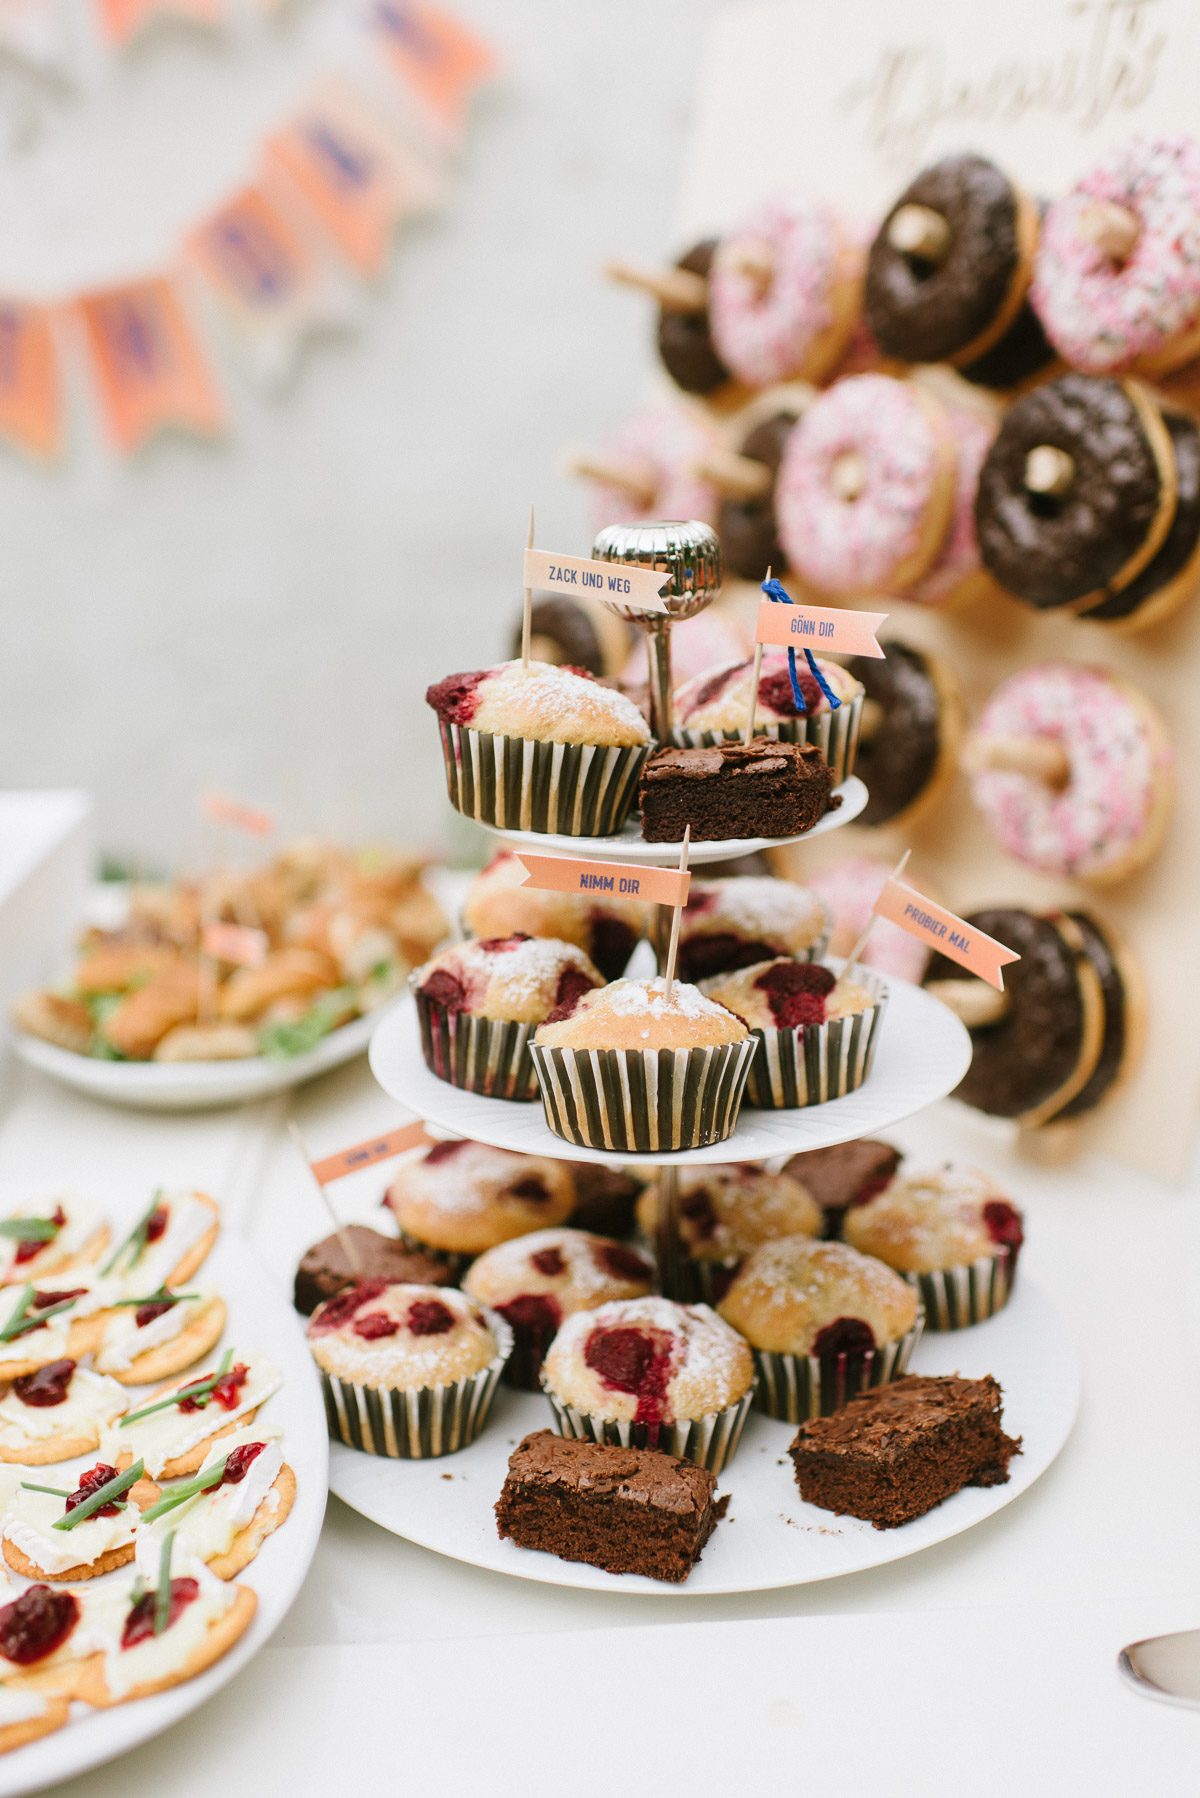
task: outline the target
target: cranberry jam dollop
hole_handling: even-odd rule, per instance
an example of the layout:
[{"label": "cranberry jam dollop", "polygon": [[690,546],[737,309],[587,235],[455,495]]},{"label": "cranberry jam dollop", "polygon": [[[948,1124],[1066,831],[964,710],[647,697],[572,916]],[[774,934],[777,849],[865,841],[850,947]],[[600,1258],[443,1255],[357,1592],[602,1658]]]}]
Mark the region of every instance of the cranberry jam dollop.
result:
[{"label": "cranberry jam dollop", "polygon": [[68,1641],[81,1613],[79,1600],[71,1592],[54,1590],[40,1583],[30,1586],[13,1601],[0,1609],[0,1655],[18,1665],[29,1666],[45,1658]]},{"label": "cranberry jam dollop", "polygon": [[263,1442],[242,1443],[228,1453],[220,1485],[236,1485],[242,1482],[254,1461],[264,1450],[267,1445]]},{"label": "cranberry jam dollop", "polygon": [[[79,1485],[65,1501],[65,1512],[69,1513],[119,1475],[116,1467],[104,1463],[98,1463],[79,1477]],[[121,1503],[114,1501],[104,1504],[91,1514],[95,1517],[118,1515]]]},{"label": "cranberry jam dollop", "polygon": [[632,1326],[620,1325],[612,1328],[599,1326],[590,1333],[584,1345],[584,1360],[606,1386],[637,1398],[636,1422],[656,1424],[667,1420],[667,1392],[671,1363],[670,1338]]},{"label": "cranberry jam dollop", "polygon": [[144,1328],[171,1310],[177,1302],[175,1298],[170,1297],[150,1302],[137,1308],[135,1314],[136,1328]]},{"label": "cranberry jam dollop", "polygon": [[[127,1616],[121,1635],[121,1649],[129,1649],[154,1636],[157,1596],[154,1591],[148,1591],[134,1604]],[[171,1580],[167,1622],[168,1629],[174,1624],[184,1609],[199,1596],[199,1582],[193,1578],[185,1577]]]},{"label": "cranberry jam dollop", "polygon": [[236,1363],[218,1379],[209,1393],[198,1395],[187,1393],[179,1399],[179,1411],[190,1413],[204,1409],[210,1400],[226,1410],[233,1410],[239,1402],[239,1395],[249,1376],[249,1366],[243,1363]]},{"label": "cranberry jam dollop", "polygon": [[799,1029],[824,1023],[826,1015],[826,999],[836,984],[836,974],[820,964],[795,962],[772,965],[755,982],[755,986],[765,993],[776,1027],[782,1029]]},{"label": "cranberry jam dollop", "polygon": [[[15,1265],[24,1265],[33,1259],[54,1241],[54,1236],[47,1240],[36,1238],[19,1240],[15,1246],[13,1258]],[[67,1221],[66,1215],[61,1206],[57,1206],[48,1221],[54,1226],[55,1236],[60,1231]]]},{"label": "cranberry jam dollop", "polygon": [[77,1363],[72,1359],[61,1359],[49,1363],[39,1369],[13,1380],[13,1392],[22,1403],[35,1408],[48,1408],[64,1403]]}]

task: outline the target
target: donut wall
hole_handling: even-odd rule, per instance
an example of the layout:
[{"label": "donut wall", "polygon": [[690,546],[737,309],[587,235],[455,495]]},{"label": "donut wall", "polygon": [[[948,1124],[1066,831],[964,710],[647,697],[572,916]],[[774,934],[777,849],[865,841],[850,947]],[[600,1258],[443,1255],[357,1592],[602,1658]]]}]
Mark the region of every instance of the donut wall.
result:
[{"label": "donut wall", "polygon": [[[1200,1071],[1182,998],[1200,981],[1200,788],[1190,775],[1200,764],[1200,590],[1175,609],[1149,605],[1135,633],[1113,628],[1113,593],[1162,551],[1186,469],[1166,438],[1195,435],[1158,406],[1188,407],[1197,397],[1187,378],[1163,376],[1148,345],[1135,382],[1049,389],[1039,383],[1073,374],[1043,354],[996,396],[938,367],[902,390],[914,414],[925,392],[960,414],[959,467],[971,458],[971,418],[985,423],[972,477],[998,421],[1006,419],[1009,468],[990,458],[993,571],[1009,556],[1027,597],[1020,604],[987,577],[968,585],[952,607],[892,597],[887,562],[867,531],[851,548],[875,584],[871,592],[829,600],[889,611],[886,631],[955,679],[976,766],[1004,767],[1008,736],[1035,737],[1045,716],[1059,719],[1038,774],[1045,805],[1012,807],[1001,781],[986,818],[980,808],[990,788],[967,777],[953,700],[943,710],[944,736],[954,748],[921,807],[805,848],[797,878],[852,851],[893,860],[908,846],[923,887],[962,913],[1013,907],[1094,915],[1142,973],[1129,983],[1131,1035],[1145,1030],[1140,1052],[1103,1102],[1082,1118],[1023,1135],[1034,1153],[1096,1149],[1172,1181],[1184,1175],[1200,1093]],[[1016,230],[1039,234],[1038,202],[1053,201],[1139,133],[1159,139],[1195,134],[1200,51],[1188,0],[1011,0],[1002,8],[976,0],[925,0],[919,9],[829,0],[736,8],[714,31],[672,244],[680,249],[752,220],[773,193],[825,198],[871,235],[919,171],[966,151],[990,159],[1030,202]],[[839,404],[829,430],[883,446],[910,439],[913,423],[877,394]],[[1058,344],[1096,345],[1109,321],[1094,293],[1068,281],[1055,293]],[[1131,834],[1124,808],[1123,732],[1148,732],[1161,766]],[[1102,515],[1108,561],[1080,599],[1075,499],[1093,527]],[[924,185],[892,234],[919,233],[955,198]],[[907,668],[898,652],[887,663],[885,702],[903,702]],[[814,550],[831,581],[848,550],[843,532]],[[946,543],[955,497],[946,485],[928,504]],[[900,774],[900,743],[866,775],[882,785]],[[729,592],[729,616],[754,613],[757,589]],[[1050,803],[1061,793],[1069,754],[1072,796],[1083,787],[1081,807]],[[1006,344],[1019,357],[1027,349],[1009,311]],[[1048,435],[1072,446],[1065,462],[1043,453]],[[991,279],[984,232],[972,278]],[[1045,871],[1057,858],[1088,878]],[[1092,854],[1097,811],[1104,817],[1102,849]],[[897,278],[872,260],[868,282]],[[995,351],[985,327],[971,355]],[[1074,481],[1071,504],[1053,501]],[[1069,275],[1072,244],[1059,245]],[[1025,512],[1012,515],[1012,486]]]}]

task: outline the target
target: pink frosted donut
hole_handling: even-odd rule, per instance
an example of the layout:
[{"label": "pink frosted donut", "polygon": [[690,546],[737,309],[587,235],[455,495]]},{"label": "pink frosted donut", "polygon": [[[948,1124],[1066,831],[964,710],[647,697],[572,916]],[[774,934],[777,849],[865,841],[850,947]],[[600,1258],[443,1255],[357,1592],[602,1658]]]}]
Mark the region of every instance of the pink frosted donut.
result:
[{"label": "pink frosted donut", "polygon": [[[1084,373],[1107,374],[1136,366],[1150,373],[1177,366],[1197,351],[1200,322],[1200,145],[1183,136],[1163,139],[1134,138],[1095,165],[1064,198],[1049,207],[1043,220],[1032,285],[1032,300],[1048,337],[1065,360]],[[1095,240],[1089,228],[1097,203],[1113,204],[1137,217],[1139,232],[1127,259],[1117,262]]]},{"label": "pink frosted donut", "polygon": [[[834,596],[910,588],[929,569],[948,532],[954,500],[954,443],[942,408],[913,384],[871,372],[840,381],[816,399],[787,439],[775,492],[777,525],[790,567],[808,587]],[[853,491],[845,482],[850,469]]]},{"label": "pink frosted donut", "polygon": [[[720,241],[709,276],[709,316],[714,343],[722,360],[743,383],[757,388],[793,379],[820,380],[839,361],[854,329],[862,255],[833,212],[822,204],[775,201],[764,206],[746,223]],[[765,282],[738,266],[745,252],[768,251],[772,272]]]},{"label": "pink frosted donut", "polygon": [[[884,881],[892,871],[893,863],[868,857],[848,856],[806,876],[806,885],[825,902],[834,921],[828,951],[837,956],[847,955],[866,927]],[[874,925],[861,957],[863,965],[913,984],[920,984],[930,957],[930,950],[892,923],[881,919]]]},{"label": "pink frosted donut", "polygon": [[696,520],[715,525],[720,505],[720,494],[711,484],[691,472],[693,463],[714,448],[714,435],[696,415],[681,406],[648,407],[630,415],[605,446],[605,460],[626,465],[644,479],[651,496],[642,502],[627,488],[599,480],[593,482],[592,508],[594,529],[598,531],[612,524],[650,520]]},{"label": "pink frosted donut", "polygon": [[948,404],[945,412],[957,449],[955,488],[952,520],[942,551],[930,572],[920,580],[908,596],[913,602],[932,607],[942,607],[968,595],[970,585],[981,572],[981,562],[975,524],[975,503],[980,470],[997,432],[997,422],[969,407]]},{"label": "pink frosted donut", "polygon": [[[1033,665],[1000,684],[987,702],[972,738],[972,795],[997,842],[1015,859],[1051,874],[1103,881],[1118,879],[1146,860],[1159,846],[1170,806],[1174,757],[1159,715],[1139,692],[1102,670],[1058,662]],[[1060,746],[1066,757],[1066,786],[1013,769],[979,765],[998,740],[1047,739]]]}]

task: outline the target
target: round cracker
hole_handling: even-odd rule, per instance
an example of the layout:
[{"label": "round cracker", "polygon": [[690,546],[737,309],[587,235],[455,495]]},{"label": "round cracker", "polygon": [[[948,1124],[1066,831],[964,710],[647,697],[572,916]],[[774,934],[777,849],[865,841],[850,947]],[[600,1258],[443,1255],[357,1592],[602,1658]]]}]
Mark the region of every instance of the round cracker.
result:
[{"label": "round cracker", "polygon": [[203,1264],[215,1244],[220,1229],[220,1210],[217,1201],[204,1192],[194,1192],[190,1196],[212,1212],[213,1222],[203,1235],[164,1279],[163,1284],[169,1288],[177,1286],[191,1279]]},{"label": "round cracker", "polygon": [[[8,1288],[19,1287],[31,1281],[57,1276],[71,1270],[82,1271],[96,1262],[107,1248],[110,1238],[110,1227],[106,1223],[100,1225],[93,1234],[73,1255],[61,1261],[53,1261],[41,1268],[31,1268],[27,1265],[19,1272],[15,1271],[0,1281],[0,1287]],[[53,1242],[45,1244],[47,1248],[54,1247]]]},{"label": "round cracker", "polygon": [[42,1569],[5,1537],[1,1547],[5,1562],[17,1574],[32,1581],[57,1583],[71,1581],[83,1581],[98,1577],[126,1565],[134,1559],[135,1543],[131,1542],[106,1551],[93,1563],[82,1563],[61,1572],[50,1572]]},{"label": "round cracker", "polygon": [[[186,1454],[169,1461],[155,1477],[162,1480],[170,1480],[198,1473],[212,1446],[219,1439],[254,1421],[259,1407],[255,1408],[230,1421],[204,1439]],[[123,1450],[118,1458],[117,1465],[119,1470],[123,1470],[132,1464],[134,1457],[128,1450]],[[165,1396],[166,1392],[173,1389],[173,1383],[152,1396]]]},{"label": "round cracker", "polygon": [[[236,1534],[228,1550],[223,1554],[210,1559],[207,1564],[212,1572],[224,1581],[235,1578],[254,1558],[265,1540],[288,1519],[296,1494],[296,1480],[293,1470],[284,1462],[269,1492],[263,1499],[248,1524]],[[271,1493],[276,1494],[277,1504],[272,1508],[268,1503]]]},{"label": "round cracker", "polygon": [[168,1380],[190,1368],[197,1360],[207,1355],[220,1339],[227,1321],[227,1309],[223,1300],[215,1294],[187,1327],[176,1337],[136,1357],[126,1369],[118,1371],[98,1368],[123,1385],[141,1385]]},{"label": "round cracker", "polygon": [[69,1700],[63,1698],[49,1698],[44,1715],[0,1727],[0,1754],[4,1754],[56,1731],[67,1722],[69,1713]]},{"label": "round cracker", "polygon": [[0,1463],[20,1464],[29,1467],[41,1467],[98,1451],[101,1430],[98,1423],[94,1432],[90,1437],[60,1437],[35,1440],[29,1439],[24,1446],[13,1447],[0,1443]]},{"label": "round cracker", "polygon": [[156,1692],[171,1688],[197,1676],[224,1656],[242,1636],[253,1620],[257,1606],[257,1596],[250,1587],[236,1587],[237,1595],[234,1603],[211,1627],[195,1652],[181,1667],[159,1679],[146,1682],[117,1697],[110,1693],[104,1675],[103,1657],[94,1657],[98,1665],[89,1667],[89,1675],[79,1694],[91,1706],[102,1708],[144,1697]]}]

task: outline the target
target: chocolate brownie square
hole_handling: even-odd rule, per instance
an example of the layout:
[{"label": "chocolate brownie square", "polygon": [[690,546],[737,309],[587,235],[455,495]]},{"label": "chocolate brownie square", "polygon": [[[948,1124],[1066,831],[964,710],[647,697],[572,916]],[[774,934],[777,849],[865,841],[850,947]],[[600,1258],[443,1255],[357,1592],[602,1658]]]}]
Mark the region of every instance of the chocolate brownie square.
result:
[{"label": "chocolate brownie square", "polygon": [[512,1453],[507,1476],[495,1509],[499,1535],[520,1545],[617,1573],[630,1573],[676,1584],[687,1579],[717,1521],[715,1476],[695,1465],[655,1449],[628,1449],[561,1437],[548,1429],[527,1435]]},{"label": "chocolate brownie square", "polygon": [[896,1527],[922,1515],[968,1485],[984,1487],[1008,1482],[1008,1463],[1022,1445],[1002,1432],[1002,1390],[991,1375],[980,1379],[910,1376],[864,1393],[831,1415],[804,1423],[789,1449],[802,1499],[821,1508],[870,1521],[877,1529]]},{"label": "chocolate brownie square", "polygon": [[660,748],[645,763],[639,787],[643,838],[653,842],[680,842],[688,825],[694,841],[797,836],[811,829],[827,811],[840,803],[840,796],[831,799],[832,772],[816,747],[755,737],[749,744],[737,740],[705,748]]}]

